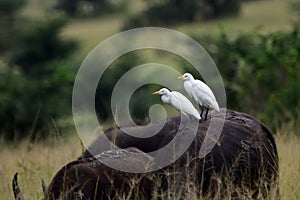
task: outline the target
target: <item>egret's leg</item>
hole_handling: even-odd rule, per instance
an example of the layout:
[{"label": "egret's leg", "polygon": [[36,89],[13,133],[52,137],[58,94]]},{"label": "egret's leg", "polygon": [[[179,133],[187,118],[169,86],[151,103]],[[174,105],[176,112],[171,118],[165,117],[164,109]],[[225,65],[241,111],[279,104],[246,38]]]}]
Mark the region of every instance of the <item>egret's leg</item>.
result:
[{"label": "egret's leg", "polygon": [[201,111],[200,116],[202,119],[203,111],[204,110],[203,107],[201,107]]},{"label": "egret's leg", "polygon": [[207,120],[207,117],[209,109],[208,108],[206,109],[205,120]]}]

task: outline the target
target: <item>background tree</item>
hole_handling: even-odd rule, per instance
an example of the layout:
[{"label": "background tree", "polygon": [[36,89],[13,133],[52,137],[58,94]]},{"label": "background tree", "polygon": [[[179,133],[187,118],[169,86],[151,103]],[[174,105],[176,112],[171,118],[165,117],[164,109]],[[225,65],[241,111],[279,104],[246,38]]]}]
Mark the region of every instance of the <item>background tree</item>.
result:
[{"label": "background tree", "polygon": [[15,23],[19,10],[25,6],[26,2],[26,0],[0,0],[0,26],[2,27],[0,30],[0,52],[4,52],[7,51],[11,41],[13,40],[12,36],[15,31],[16,28]]},{"label": "background tree", "polygon": [[59,0],[55,6],[56,9],[64,11],[64,12],[70,16],[74,16],[77,15],[78,9],[79,0]]},{"label": "background tree", "polygon": [[[96,110],[100,119],[105,120],[112,119],[113,114],[111,108],[111,96],[115,85],[118,81],[124,74],[135,66],[139,65],[144,63],[141,55],[135,52],[131,52],[122,56],[112,63],[102,76],[99,82],[95,99],[96,105],[95,103]],[[130,105],[130,111],[134,119],[136,119],[139,121],[143,121],[148,115],[148,111],[152,103],[151,94],[150,98],[145,98],[145,94],[150,94],[149,87],[147,85],[140,88],[135,92],[131,98]]]},{"label": "background tree", "polygon": [[125,24],[123,29],[127,29],[132,28],[143,26],[153,26],[162,25],[167,26],[187,22],[192,22],[205,19],[236,15],[239,13],[240,7],[240,0],[181,0],[151,0],[147,2],[147,9],[140,13],[136,15],[129,18]]},{"label": "background tree", "polygon": [[205,8],[206,8],[202,14],[203,18],[210,19],[227,16],[234,16],[238,14],[240,9],[240,0],[203,0]]},{"label": "background tree", "polygon": [[[72,17],[77,16],[75,17],[82,16],[93,16],[97,15],[106,14],[112,12],[122,5],[122,3],[121,3],[117,5],[113,4],[111,1],[107,0],[59,0],[55,6],[56,9],[61,10],[67,14],[68,15]],[[85,9],[85,7],[88,7],[92,9]]]},{"label": "background tree", "polygon": [[12,51],[11,55],[10,60],[11,65],[15,65],[19,66],[23,73],[27,76],[33,77],[37,78],[37,77],[41,78],[48,75],[51,75],[55,69],[55,64],[49,67],[49,62],[56,62],[56,60],[64,60],[75,50],[77,46],[75,42],[71,40],[62,39],[60,33],[63,27],[66,25],[67,21],[66,19],[61,17],[57,17],[46,21],[41,21],[40,23],[34,24],[30,27],[17,39],[15,47]]},{"label": "background tree", "polygon": [[31,137],[32,141],[38,138],[45,138],[51,131],[59,129],[57,122],[61,117],[70,115],[71,109],[71,99],[72,87],[75,76],[75,69],[71,67],[68,57],[76,50],[77,46],[75,41],[62,39],[60,32],[67,22],[65,19],[59,17],[29,24],[12,43],[9,54],[9,64],[5,69],[0,72],[1,81],[0,88],[1,92],[0,97],[0,135],[8,140],[16,140],[26,137]]},{"label": "background tree", "polygon": [[230,39],[228,35],[223,33],[218,37],[214,38],[210,37],[194,37],[202,44],[203,44],[210,53],[217,65],[220,71],[226,86],[228,107],[246,112],[251,114],[257,116],[273,128],[278,128],[283,124],[293,119],[297,119],[300,107],[300,88],[298,87],[300,84],[300,39],[300,30],[298,25],[295,25],[292,31],[286,32],[280,31],[268,34],[254,33],[241,34],[236,38]]}]

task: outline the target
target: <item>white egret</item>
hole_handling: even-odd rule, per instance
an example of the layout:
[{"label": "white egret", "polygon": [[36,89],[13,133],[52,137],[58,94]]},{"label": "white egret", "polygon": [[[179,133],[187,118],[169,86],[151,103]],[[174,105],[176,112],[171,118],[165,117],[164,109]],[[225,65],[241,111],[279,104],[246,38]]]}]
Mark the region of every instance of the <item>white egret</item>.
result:
[{"label": "white egret", "polygon": [[[213,93],[211,89],[203,82],[194,78],[190,73],[186,73],[181,76],[178,77],[178,79],[183,79],[184,83],[184,87],[189,96],[195,100],[199,105],[207,108],[206,112],[205,119],[207,119],[208,110],[211,109],[219,111],[219,106]],[[202,117],[203,112],[203,108],[201,108],[201,112],[200,116]]]},{"label": "white egret", "polygon": [[161,98],[161,100],[165,103],[171,104],[174,107],[183,113],[183,114],[192,116],[199,120],[201,119],[199,112],[197,110],[189,100],[182,94],[176,91],[169,91],[168,89],[164,88],[163,88],[158,91],[151,93],[154,94],[158,94],[162,95]]}]

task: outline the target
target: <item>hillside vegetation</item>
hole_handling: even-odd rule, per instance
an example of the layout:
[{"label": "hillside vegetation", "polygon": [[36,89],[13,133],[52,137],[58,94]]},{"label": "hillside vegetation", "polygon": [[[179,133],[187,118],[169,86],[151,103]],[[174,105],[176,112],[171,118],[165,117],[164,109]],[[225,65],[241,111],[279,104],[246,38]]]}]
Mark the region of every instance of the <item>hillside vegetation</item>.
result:
[{"label": "hillside vegetation", "polygon": [[[220,31],[224,31],[233,37],[243,33],[253,31],[259,28],[262,32],[267,33],[280,30],[286,31],[291,29],[291,25],[296,19],[294,14],[290,9],[290,5],[288,1],[270,0],[266,0],[262,1],[251,1],[243,4],[240,15],[237,17],[222,18],[203,22],[197,22],[170,26],[170,28],[177,30],[190,35],[216,35],[220,33]],[[106,16],[89,20],[83,19],[71,21],[64,30],[63,35],[67,37],[75,38],[81,41],[83,49],[82,51],[83,57],[98,44],[105,39],[119,32],[126,18],[121,15],[114,15],[110,16]],[[144,8],[142,2],[138,3],[131,1],[132,7],[136,12]]]}]

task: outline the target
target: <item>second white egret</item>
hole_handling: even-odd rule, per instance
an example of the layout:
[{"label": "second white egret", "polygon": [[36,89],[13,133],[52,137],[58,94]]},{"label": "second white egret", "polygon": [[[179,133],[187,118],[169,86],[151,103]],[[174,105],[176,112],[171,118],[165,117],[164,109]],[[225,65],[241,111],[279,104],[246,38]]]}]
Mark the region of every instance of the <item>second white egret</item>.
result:
[{"label": "second white egret", "polygon": [[[207,119],[208,110],[211,109],[219,111],[219,106],[213,93],[211,89],[203,82],[194,78],[190,73],[186,73],[178,77],[178,79],[183,79],[184,83],[184,87],[186,91],[192,99],[193,98],[201,107],[203,106],[207,108],[206,112],[205,119]],[[202,107],[200,116],[202,117],[203,112],[203,108]]]},{"label": "second white egret", "polygon": [[165,103],[171,104],[174,107],[186,115],[192,116],[199,120],[201,119],[199,112],[197,110],[189,100],[182,94],[176,91],[169,91],[168,89],[164,88],[163,88],[158,91],[151,93],[154,94],[158,94],[162,95],[161,98],[161,100]]}]

